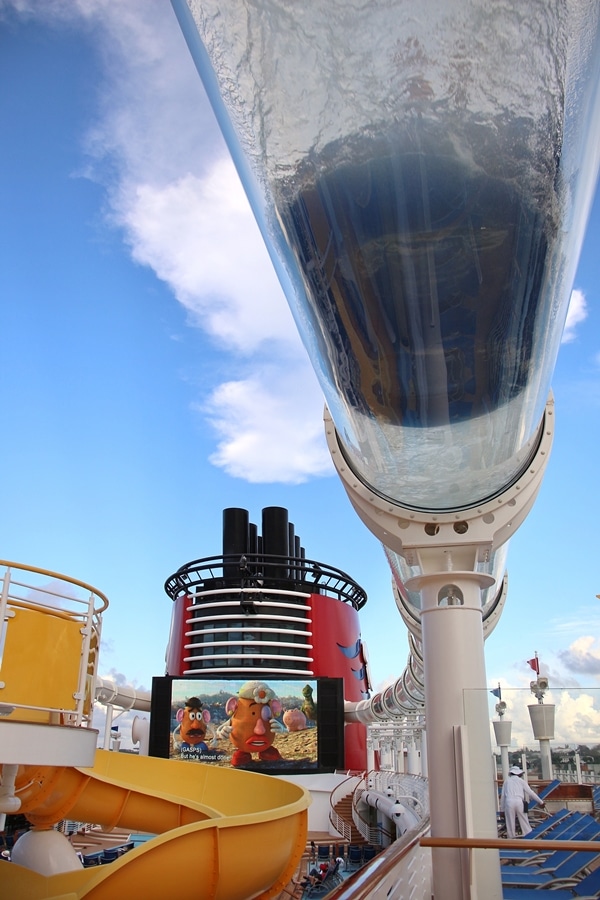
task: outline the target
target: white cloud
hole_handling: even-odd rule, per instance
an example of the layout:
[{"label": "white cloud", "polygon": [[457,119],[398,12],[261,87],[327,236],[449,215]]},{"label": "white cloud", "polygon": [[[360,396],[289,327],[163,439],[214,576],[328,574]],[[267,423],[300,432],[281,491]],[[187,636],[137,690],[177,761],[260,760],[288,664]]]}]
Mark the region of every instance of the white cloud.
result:
[{"label": "white cloud", "polygon": [[333,467],[326,446],[322,422],[323,399],[315,379],[307,364],[298,363],[287,368],[267,367],[255,372],[248,378],[223,384],[214,391],[206,407],[220,440],[211,461],[231,475],[256,483],[275,482],[300,483],[311,477],[333,474]]},{"label": "white cloud", "polygon": [[39,585],[28,587],[21,596],[24,601],[43,606],[51,607],[57,609],[65,609],[82,614],[86,612],[87,598],[81,598],[81,590],[77,590],[74,586],[61,579],[53,579],[46,581],[42,578]]},{"label": "white cloud", "polygon": [[104,180],[118,217],[126,208],[140,184],[167,185],[190,172],[201,177],[217,158],[227,154],[224,142],[171,7],[160,0],[147,0],[142,4],[129,0],[121,0],[118,5],[110,0],[96,0],[95,4],[86,2],[86,8],[96,9],[94,24],[95,46],[102,63],[102,79],[98,87],[99,108],[86,137],[86,148],[95,166],[89,172]]},{"label": "white cloud", "polygon": [[563,333],[561,343],[570,343],[575,339],[577,326],[587,318],[588,313],[586,299],[584,293],[580,290],[576,289],[572,291],[567,316]]},{"label": "white cloud", "polygon": [[189,174],[164,187],[146,184],[137,187],[136,196],[123,215],[135,260],[152,267],[159,277],[168,283],[178,299],[192,315],[192,321],[227,347],[247,353],[255,351],[263,342],[275,339],[295,348],[298,356],[303,352],[290,312],[233,165],[227,157],[216,161],[206,177],[202,178]]},{"label": "white cloud", "polygon": [[569,646],[568,650],[559,652],[558,656],[567,669],[578,674],[600,675],[600,644],[595,636],[581,636]]},{"label": "white cloud", "polygon": [[600,611],[597,604],[584,604],[572,607],[568,611],[568,617],[563,618],[556,616],[549,618],[544,625],[544,635],[553,635],[560,636],[561,643],[565,643],[570,639],[574,640],[589,631],[600,631]]},{"label": "white cloud", "polygon": [[600,697],[587,691],[577,692],[563,691],[556,699],[555,720],[556,724],[555,733],[555,739],[560,743],[598,744],[600,731]]},{"label": "white cloud", "polygon": [[[331,470],[322,438],[322,399],[308,366],[286,302],[171,7],[160,0],[48,0],[43,5],[33,0],[13,0],[12,8],[22,15],[83,28],[100,62],[102,75],[97,88],[97,108],[85,139],[86,157],[79,172],[100,182],[107,192],[109,222],[122,230],[134,260],[153,269],[189,313],[189,324],[204,330],[221,350],[245,357],[245,380],[221,384],[208,398],[200,397],[195,408],[209,417],[221,440],[210,461],[234,476],[255,482],[274,481],[299,482]],[[262,365],[267,342],[271,366],[267,375]],[[286,393],[294,398],[292,405],[286,403]]]},{"label": "white cloud", "polygon": [[[559,744],[598,744],[600,739],[600,641],[596,636],[582,635],[580,630],[567,649],[545,650],[540,665],[541,673],[549,679],[549,688],[544,697],[544,704],[555,704],[555,730],[552,746]],[[536,677],[533,671],[520,665],[515,671],[516,676],[511,683],[500,676],[502,698],[508,705],[506,719],[512,722],[512,736],[511,749],[525,746],[536,748],[539,744],[534,740],[528,707],[538,703],[530,689],[530,683]],[[582,627],[583,618],[577,617],[571,620],[572,628]],[[493,705],[497,701],[492,697],[490,701],[491,718],[496,718],[493,712]],[[594,621],[592,611],[587,621],[588,630]]]}]

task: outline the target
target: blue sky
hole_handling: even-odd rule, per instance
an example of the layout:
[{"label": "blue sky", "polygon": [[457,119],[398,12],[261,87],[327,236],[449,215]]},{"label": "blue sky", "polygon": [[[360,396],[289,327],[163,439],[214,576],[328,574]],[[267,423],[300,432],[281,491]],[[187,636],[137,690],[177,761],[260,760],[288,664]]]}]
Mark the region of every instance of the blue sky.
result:
[{"label": "blue sky", "polygon": [[[370,594],[361,621],[376,686],[402,673],[408,653],[405,632],[391,595],[389,570],[379,544],[356,518],[332,469],[323,437],[321,396],[169,4],[158,0],[0,0],[0,197],[1,394],[2,404],[0,556],[75,576],[96,586],[112,601],[104,622],[101,671],[149,688],[152,676],[162,674],[171,611],[162,583],[181,563],[220,552],[222,508],[244,506],[258,523],[263,506],[285,505],[309,555],[349,572]],[[561,707],[564,723],[600,733],[600,702],[581,701],[600,686],[600,574],[598,570],[598,464],[600,392],[600,200],[592,208],[568,326],[554,378],[557,430],[551,461],[535,508],[510,544],[509,597],[501,622],[485,646],[489,684],[526,689],[532,674],[525,661],[537,651],[552,684],[572,689]],[[524,694],[514,694],[514,707],[524,708]]]}]

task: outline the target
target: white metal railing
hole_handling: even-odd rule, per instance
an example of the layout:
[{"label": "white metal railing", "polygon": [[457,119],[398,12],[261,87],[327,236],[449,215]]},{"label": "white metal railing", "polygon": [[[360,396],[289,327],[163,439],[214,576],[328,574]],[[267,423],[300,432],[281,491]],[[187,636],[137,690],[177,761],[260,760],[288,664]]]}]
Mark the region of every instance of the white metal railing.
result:
[{"label": "white metal railing", "polygon": [[346,840],[351,842],[351,824],[338,814],[335,807],[340,801],[347,797],[352,797],[354,791],[361,782],[363,778],[363,773],[351,775],[346,779],[334,788],[330,795],[330,806],[329,819],[336,832]]},{"label": "white metal railing", "polygon": [[[55,572],[0,559],[0,576],[2,583],[0,598],[0,707],[6,716],[16,710],[48,713],[48,719],[51,723],[77,725],[90,724],[93,695],[92,687],[96,676],[101,633],[102,614],[108,606],[107,598],[89,584]],[[5,683],[2,672],[14,668],[5,658],[11,635],[11,625],[22,610],[77,624],[81,638],[78,659],[74,660],[76,689],[72,693],[73,705],[38,705],[18,699],[16,686]],[[21,649],[25,660],[46,653],[50,656],[54,648],[29,646]]]},{"label": "white metal railing", "polygon": [[553,776],[558,779],[563,783],[596,785],[598,782],[598,776],[593,772],[581,772],[580,776],[576,771],[568,770],[564,770],[553,767]]},{"label": "white metal railing", "polygon": [[328,895],[328,900],[389,900],[393,898],[410,898],[410,900],[429,900],[432,896],[431,859],[431,850],[421,846],[421,840],[429,831],[429,818],[423,820],[418,827],[407,832],[352,875]]},{"label": "white metal railing", "polygon": [[408,801],[420,818],[424,818],[429,815],[429,804],[428,779],[419,775],[394,772],[386,770],[381,770],[368,773],[367,780],[372,788],[379,792],[384,793],[388,790],[392,791],[395,797],[404,803]]},{"label": "white metal railing", "polygon": [[332,808],[330,811],[330,822],[337,833],[346,841],[351,842],[351,825]]}]

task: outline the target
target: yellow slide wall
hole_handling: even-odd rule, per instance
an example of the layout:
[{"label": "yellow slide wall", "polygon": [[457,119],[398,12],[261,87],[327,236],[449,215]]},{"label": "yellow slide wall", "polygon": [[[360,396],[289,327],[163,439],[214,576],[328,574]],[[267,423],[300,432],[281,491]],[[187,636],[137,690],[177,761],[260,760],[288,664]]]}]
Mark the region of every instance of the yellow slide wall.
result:
[{"label": "yellow slide wall", "polygon": [[109,864],[46,877],[12,863],[0,863],[0,896],[17,900],[117,900],[169,900],[180,896],[184,900],[266,900],[277,895],[293,875],[306,845],[309,795],[302,787],[278,778],[203,764],[152,758],[97,750],[94,768],[20,767],[16,786],[23,812],[36,827],[50,826],[63,818],[153,833],[158,835]]}]

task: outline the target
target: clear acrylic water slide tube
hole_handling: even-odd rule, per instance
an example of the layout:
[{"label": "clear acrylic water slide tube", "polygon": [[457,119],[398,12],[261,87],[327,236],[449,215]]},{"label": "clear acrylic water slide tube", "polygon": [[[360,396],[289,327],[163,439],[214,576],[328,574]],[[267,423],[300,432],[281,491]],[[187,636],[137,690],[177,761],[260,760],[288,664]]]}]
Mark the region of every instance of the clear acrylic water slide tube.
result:
[{"label": "clear acrylic water slide tube", "polygon": [[599,88],[600,52],[598,0],[318,0],[172,0],[225,135],[326,398],[348,465],[377,493],[408,508],[437,511],[466,508],[494,496],[520,475],[535,449],[597,175],[600,140]]}]

